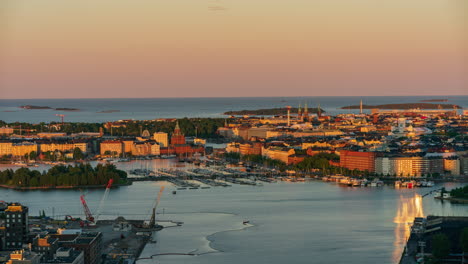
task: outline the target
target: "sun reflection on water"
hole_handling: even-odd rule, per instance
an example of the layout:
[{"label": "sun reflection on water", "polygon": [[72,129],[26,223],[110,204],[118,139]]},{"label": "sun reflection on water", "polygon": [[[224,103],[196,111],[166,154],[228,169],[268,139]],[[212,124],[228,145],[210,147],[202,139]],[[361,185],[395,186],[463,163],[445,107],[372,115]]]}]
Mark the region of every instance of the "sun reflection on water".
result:
[{"label": "sun reflection on water", "polygon": [[396,215],[394,219],[394,223],[396,224],[394,234],[395,232],[394,249],[393,256],[394,264],[398,262],[401,256],[402,252],[407,240],[409,237],[411,232],[410,227],[413,222],[415,217],[424,217],[423,205],[422,200],[422,195],[416,194],[412,197],[406,197],[400,196],[398,203],[397,211]]}]

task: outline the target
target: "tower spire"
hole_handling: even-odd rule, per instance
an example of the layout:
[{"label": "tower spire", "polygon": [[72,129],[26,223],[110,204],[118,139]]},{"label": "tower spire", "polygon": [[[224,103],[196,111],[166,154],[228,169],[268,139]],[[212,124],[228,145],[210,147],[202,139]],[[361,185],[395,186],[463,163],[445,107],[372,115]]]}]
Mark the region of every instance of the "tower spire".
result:
[{"label": "tower spire", "polygon": [[319,101],[317,108],[317,113],[318,117],[321,117],[321,110],[320,103]]},{"label": "tower spire", "polygon": [[175,129],[174,130],[174,134],[178,134],[176,135],[180,134],[180,128],[178,120],[177,119]]},{"label": "tower spire", "polygon": [[360,103],[360,114],[363,114],[363,103],[361,98]]}]

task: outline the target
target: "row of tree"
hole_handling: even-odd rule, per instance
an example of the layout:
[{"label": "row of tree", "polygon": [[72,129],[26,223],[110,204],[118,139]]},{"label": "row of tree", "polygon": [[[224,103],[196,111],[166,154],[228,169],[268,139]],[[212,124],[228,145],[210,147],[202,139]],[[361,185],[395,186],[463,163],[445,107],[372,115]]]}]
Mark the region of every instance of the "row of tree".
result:
[{"label": "row of tree", "polygon": [[119,170],[112,164],[99,164],[95,167],[93,167],[89,164],[81,164],[73,166],[57,165],[46,171],[41,172],[37,170],[31,170],[28,168],[20,168],[15,171],[11,169],[5,170],[0,172],[0,184],[17,187],[45,187],[68,186],[104,185],[111,179],[113,179],[115,183],[125,183],[127,180],[127,174],[125,171]]},{"label": "row of tree", "polygon": [[463,254],[468,253],[468,228],[463,228],[460,234],[458,246],[457,246],[452,243],[457,241],[450,241],[449,237],[446,234],[442,233],[437,234],[432,237],[431,245],[432,247],[432,256],[433,258],[429,260],[429,263],[444,263],[443,259],[447,258],[451,252],[452,248],[460,248]]},{"label": "row of tree", "polygon": [[[185,118],[177,120],[182,131],[186,136],[197,136],[208,138],[215,138],[220,136],[216,132],[218,128],[224,126],[225,119],[221,118]],[[105,130],[106,132],[116,135],[140,136],[142,130],[147,130],[152,133],[162,131],[160,132],[173,133],[176,123],[172,121],[146,121],[134,120],[128,122],[123,126]],[[16,129],[15,133],[19,133],[19,127],[25,131],[32,131],[32,133],[45,132],[57,132],[54,125],[59,125],[62,123],[56,122],[52,122],[48,124],[42,122],[38,124],[25,123],[21,122],[7,123],[0,120],[0,126],[8,126]],[[71,122],[67,122],[64,126],[60,128],[61,132],[71,133],[88,132],[99,132],[100,128],[105,128],[105,123],[93,123]]]},{"label": "row of tree", "polygon": [[453,189],[450,192],[450,196],[455,198],[468,199],[468,185],[466,185],[466,186]]}]

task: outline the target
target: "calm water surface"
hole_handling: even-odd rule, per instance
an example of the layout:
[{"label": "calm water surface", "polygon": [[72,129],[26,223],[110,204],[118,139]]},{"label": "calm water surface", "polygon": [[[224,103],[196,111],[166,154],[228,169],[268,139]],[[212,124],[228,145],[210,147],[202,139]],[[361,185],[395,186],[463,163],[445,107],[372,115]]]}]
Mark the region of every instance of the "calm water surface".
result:
[{"label": "calm water surface", "polygon": [[[392,263],[396,263],[402,251],[404,242],[408,235],[407,223],[419,215],[468,215],[468,207],[435,201],[432,196],[420,197],[431,190],[426,188],[397,190],[391,187],[377,188],[358,188],[342,187],[329,183],[312,181],[304,183],[266,183],[262,186],[239,186],[194,190],[178,190],[176,196],[171,193],[175,188],[168,183],[142,182],[135,183],[131,186],[112,189],[103,212],[106,218],[112,218],[116,215],[123,215],[129,218],[140,218],[149,219],[150,208],[162,184],[167,186],[158,209],[158,220],[183,220],[184,226],[164,229],[156,234],[158,244],[148,244],[142,255],[144,257],[159,253],[197,253],[199,256],[159,256],[152,260],[142,260],[137,263],[274,263]],[[79,199],[80,191],[40,191],[22,192],[1,189],[0,200],[17,201],[29,206],[32,214],[36,214],[44,208],[48,214],[83,216]],[[104,190],[88,190],[87,199],[92,211],[96,208]],[[149,166],[167,167],[174,161],[168,160],[145,161]],[[147,167],[139,163],[119,163],[118,167]],[[247,227],[241,223],[248,219],[252,225]],[[446,188],[453,188],[458,184],[446,184]]]},{"label": "calm water surface", "polygon": [[[43,122],[60,121],[56,114],[66,114],[65,120],[71,122],[100,122],[124,119],[149,120],[161,118],[206,117],[227,117],[222,113],[232,110],[257,109],[291,106],[297,107],[301,103],[308,103],[309,108],[315,108],[319,105],[330,114],[347,113],[358,113],[360,110],[342,110],[341,107],[349,105],[358,105],[362,98],[364,104],[414,103],[427,99],[448,99],[447,104],[456,104],[466,108],[468,104],[468,96],[385,96],[363,97],[330,97],[271,97],[217,98],[153,98],[131,99],[32,99],[14,100],[0,99],[0,119],[9,122]],[[76,108],[81,110],[76,112],[56,111],[51,109],[45,110],[26,110],[18,107],[22,105],[48,106],[54,108]],[[108,110],[117,110],[120,112],[106,113],[99,113]]]}]

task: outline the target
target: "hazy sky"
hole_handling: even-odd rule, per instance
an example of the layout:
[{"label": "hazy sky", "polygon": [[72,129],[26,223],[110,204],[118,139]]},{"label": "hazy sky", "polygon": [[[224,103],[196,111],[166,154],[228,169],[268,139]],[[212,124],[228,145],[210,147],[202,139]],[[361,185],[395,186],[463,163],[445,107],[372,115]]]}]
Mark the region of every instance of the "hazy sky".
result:
[{"label": "hazy sky", "polygon": [[401,95],[468,95],[467,48],[468,50],[468,0],[81,0],[75,1],[53,0],[0,0],[0,98],[78,98],[101,97],[181,97],[247,96]]}]

